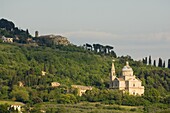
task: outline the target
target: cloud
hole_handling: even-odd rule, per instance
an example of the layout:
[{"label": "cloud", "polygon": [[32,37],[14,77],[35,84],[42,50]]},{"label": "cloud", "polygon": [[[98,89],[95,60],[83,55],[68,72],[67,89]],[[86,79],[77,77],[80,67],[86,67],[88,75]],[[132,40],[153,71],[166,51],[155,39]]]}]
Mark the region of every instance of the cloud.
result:
[{"label": "cloud", "polygon": [[68,37],[74,41],[78,41],[81,42],[85,41],[84,43],[88,41],[89,42],[97,42],[106,43],[110,42],[115,43],[113,42],[125,45],[132,43],[135,44],[147,44],[145,45],[152,43],[153,45],[161,42],[163,43],[164,42],[166,43],[170,41],[170,32],[160,32],[156,33],[142,34],[114,34],[109,32],[93,31],[75,31],[71,32],[61,33],[65,36]]},{"label": "cloud", "polygon": [[100,39],[102,37],[112,38],[110,37],[115,38],[133,38],[131,39],[137,38],[135,39],[139,38],[152,39],[158,39],[156,40],[165,39],[170,40],[170,32],[163,32],[149,33],[145,34],[147,33],[139,34],[114,34],[109,32],[97,31],[75,31],[71,32],[66,32],[61,34],[68,36],[84,37],[86,37],[84,36],[98,38]]},{"label": "cloud", "polygon": [[83,37],[90,38],[101,39],[102,38],[103,39],[105,37],[109,38],[116,37],[116,35],[114,35],[111,33],[105,32],[91,31],[76,31],[72,32],[69,32],[63,33],[64,35],[69,36],[80,37],[85,38]]},{"label": "cloud", "polygon": [[74,32],[69,32],[63,33],[61,34],[67,37],[74,43],[78,44],[91,43],[111,44],[109,43],[118,37],[119,36],[108,32],[91,31],[72,31]]}]

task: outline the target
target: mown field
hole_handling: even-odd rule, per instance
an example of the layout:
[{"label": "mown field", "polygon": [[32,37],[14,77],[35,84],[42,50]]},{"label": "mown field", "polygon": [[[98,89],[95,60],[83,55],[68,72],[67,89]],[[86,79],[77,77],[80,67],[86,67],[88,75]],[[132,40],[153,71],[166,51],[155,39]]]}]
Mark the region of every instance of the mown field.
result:
[{"label": "mown field", "polygon": [[35,105],[33,112],[40,111],[45,111],[51,113],[57,112],[60,113],[135,113],[133,112],[138,113],[142,113],[143,111],[143,107],[141,106],[130,106],[114,105],[108,105],[102,104],[98,102],[93,103],[85,102],[81,102],[83,103],[73,104],[63,104],[47,103],[43,103]]}]

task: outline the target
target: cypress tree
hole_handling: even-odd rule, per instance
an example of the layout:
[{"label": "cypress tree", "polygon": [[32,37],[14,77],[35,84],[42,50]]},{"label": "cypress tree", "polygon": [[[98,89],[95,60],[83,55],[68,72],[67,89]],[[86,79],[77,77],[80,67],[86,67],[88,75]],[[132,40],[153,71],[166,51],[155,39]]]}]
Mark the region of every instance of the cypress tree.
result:
[{"label": "cypress tree", "polygon": [[163,66],[165,69],[165,62],[164,60]]},{"label": "cypress tree", "polygon": [[147,57],[145,57],[145,63],[147,66]]},{"label": "cypress tree", "polygon": [[142,61],[144,65],[145,63],[145,59],[143,57]]},{"label": "cypress tree", "polygon": [[158,67],[162,67],[162,60],[163,59],[159,58]]},{"label": "cypress tree", "polygon": [[170,68],[170,59],[168,59],[168,68]]},{"label": "cypress tree", "polygon": [[26,30],[26,34],[29,35],[29,32],[27,28]]},{"label": "cypress tree", "polygon": [[46,71],[46,66],[44,62],[44,67],[43,71],[45,71],[46,73],[47,69]]},{"label": "cypress tree", "polygon": [[147,57],[146,57],[142,59],[143,64],[147,64]]},{"label": "cypress tree", "polygon": [[155,59],[153,64],[156,68],[156,61]]},{"label": "cypress tree", "polygon": [[151,57],[150,55],[149,57],[149,64],[150,66],[152,62]]}]

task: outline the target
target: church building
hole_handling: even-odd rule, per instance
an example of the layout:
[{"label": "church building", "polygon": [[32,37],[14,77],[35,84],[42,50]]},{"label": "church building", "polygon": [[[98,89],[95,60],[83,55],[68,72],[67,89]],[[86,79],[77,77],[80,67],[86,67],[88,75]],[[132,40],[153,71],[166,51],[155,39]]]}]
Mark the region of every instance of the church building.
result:
[{"label": "church building", "polygon": [[122,72],[122,74],[119,78],[117,77],[116,76],[114,62],[113,60],[112,65],[110,79],[110,88],[114,89],[118,89],[124,91],[122,92],[127,92],[131,95],[138,95],[140,96],[144,94],[144,86],[142,86],[142,81],[140,79],[136,78],[135,74],[134,76],[133,73],[133,69],[130,67],[128,62],[125,63],[127,64],[123,67]]}]

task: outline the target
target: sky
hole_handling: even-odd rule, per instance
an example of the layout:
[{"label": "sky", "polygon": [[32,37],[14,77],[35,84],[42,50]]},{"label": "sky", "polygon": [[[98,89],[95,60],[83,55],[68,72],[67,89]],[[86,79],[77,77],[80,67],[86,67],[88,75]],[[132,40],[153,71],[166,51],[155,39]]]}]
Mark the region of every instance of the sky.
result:
[{"label": "sky", "polygon": [[80,45],[87,43],[93,44],[94,43],[99,43],[105,45],[109,45],[114,46],[114,49],[118,56],[126,55],[130,55],[133,59],[139,60],[147,56],[151,55],[153,59],[158,60],[159,57],[167,61],[170,57],[170,17],[170,0],[0,0],[0,18],[4,18],[14,22],[17,27],[24,29],[29,29],[29,31],[33,36],[36,29],[40,35],[52,34],[61,35],[67,37],[73,44]]}]

